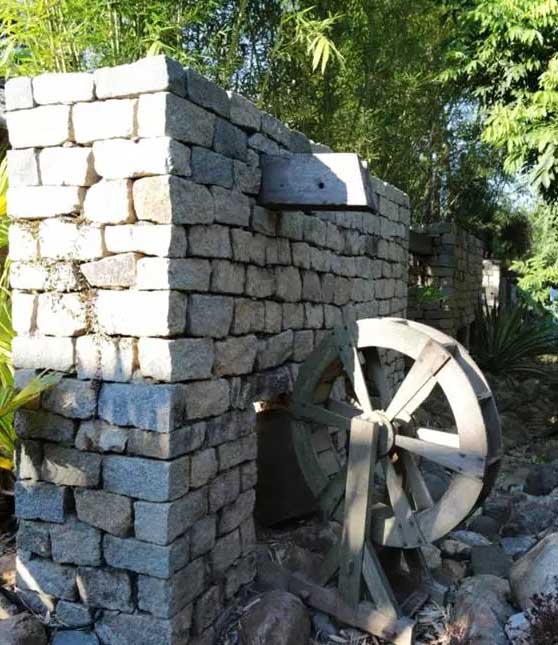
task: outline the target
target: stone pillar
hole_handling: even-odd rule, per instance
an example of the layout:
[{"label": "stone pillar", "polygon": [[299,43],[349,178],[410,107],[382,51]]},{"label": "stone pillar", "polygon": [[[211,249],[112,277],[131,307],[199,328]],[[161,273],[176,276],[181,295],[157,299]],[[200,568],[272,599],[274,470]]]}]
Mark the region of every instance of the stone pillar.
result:
[{"label": "stone pillar", "polygon": [[[229,94],[192,71],[160,56],[92,73],[52,74],[9,80],[6,91],[11,150],[9,154],[13,319],[17,335],[12,346],[20,383],[42,368],[62,373],[61,383],[42,397],[39,408],[20,412],[16,424],[20,440],[15,508],[21,524],[18,535],[18,586],[28,601],[68,626],[90,624],[104,644],[158,645],[213,643],[215,620],[239,589],[254,578],[256,446],[254,401],[271,400],[289,392],[300,363],[328,329],[343,320],[376,315],[404,315],[406,305],[408,197],[376,179],[381,213],[274,213],[258,206],[260,154],[311,150],[310,141],[234,93]],[[388,368],[394,380],[402,364],[388,355]]]}]

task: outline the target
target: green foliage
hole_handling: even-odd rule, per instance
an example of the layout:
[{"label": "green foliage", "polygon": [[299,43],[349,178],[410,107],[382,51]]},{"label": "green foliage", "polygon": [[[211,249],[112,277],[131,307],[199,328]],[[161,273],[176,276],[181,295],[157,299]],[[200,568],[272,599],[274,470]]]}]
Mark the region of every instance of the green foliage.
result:
[{"label": "green foliage", "polygon": [[558,329],[553,319],[535,316],[527,306],[517,305],[512,309],[486,308],[477,313],[472,353],[481,368],[494,374],[520,372],[540,372],[540,368],[534,363],[534,359],[544,354],[556,354],[558,350]]},{"label": "green foliage", "polygon": [[556,27],[558,16],[558,0],[473,0],[463,16],[463,28],[455,39],[446,78],[461,80],[473,92],[485,109],[484,140],[502,150],[505,156],[505,168],[508,172],[529,171],[534,186],[541,189],[549,200],[558,197],[556,174],[558,166],[558,31]]},{"label": "green foliage", "polygon": [[428,285],[426,286],[417,286],[413,288],[414,293],[418,304],[426,304],[446,302],[448,298],[441,290],[441,289],[434,285]]}]

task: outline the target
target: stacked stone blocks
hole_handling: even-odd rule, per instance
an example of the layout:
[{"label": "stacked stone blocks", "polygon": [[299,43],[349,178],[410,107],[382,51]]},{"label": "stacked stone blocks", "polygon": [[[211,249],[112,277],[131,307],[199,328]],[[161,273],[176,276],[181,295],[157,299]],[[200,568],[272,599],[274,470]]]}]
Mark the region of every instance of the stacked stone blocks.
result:
[{"label": "stacked stone blocks", "polygon": [[[299,365],[328,330],[343,321],[379,315],[405,315],[409,201],[403,193],[375,179],[380,213],[336,213],[272,212],[259,205],[260,155],[312,151],[311,142],[235,93],[229,93],[161,55],[128,65],[86,73],[52,74],[9,80],[6,90],[10,139],[9,172],[10,255],[14,329],[13,355],[19,384],[43,368],[60,372],[63,380],[43,397],[38,407],[18,414],[16,428],[20,440],[15,508],[21,524],[18,536],[18,585],[28,602],[69,626],[92,625],[103,644],[213,643],[215,621],[225,605],[254,575],[256,448],[254,401],[273,400],[290,391]],[[393,381],[401,364],[387,356]]]}]

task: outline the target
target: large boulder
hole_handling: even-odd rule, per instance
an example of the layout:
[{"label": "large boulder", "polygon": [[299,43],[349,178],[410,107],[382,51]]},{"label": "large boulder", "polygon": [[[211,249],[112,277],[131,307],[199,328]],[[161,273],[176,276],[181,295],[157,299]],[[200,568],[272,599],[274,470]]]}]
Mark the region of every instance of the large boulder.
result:
[{"label": "large boulder", "polygon": [[282,591],[273,591],[262,594],[259,598],[240,619],[239,629],[240,645],[306,645],[310,640],[311,625],[308,613],[302,602],[295,595]]},{"label": "large boulder", "polygon": [[471,645],[509,645],[504,629],[507,621],[514,611],[507,601],[510,595],[510,588],[507,581],[492,575],[480,575],[464,579],[456,594],[452,615],[452,628],[461,637],[459,641]]},{"label": "large boulder", "polygon": [[538,496],[549,495],[558,485],[558,464],[547,463],[545,464],[535,464],[530,470],[526,480],[525,488],[525,492],[531,495]]},{"label": "large boulder", "polygon": [[500,533],[505,536],[532,535],[537,534],[550,528],[558,528],[558,491],[553,491],[550,495],[542,496],[533,496],[525,494],[520,494],[516,496],[512,503],[511,514],[510,518]]},{"label": "large boulder", "polygon": [[524,610],[531,606],[531,600],[534,594],[550,593],[556,590],[556,580],[558,576],[558,533],[552,533],[546,537],[522,557],[516,561],[512,567],[510,575],[510,582],[513,594],[520,607]]},{"label": "large boulder", "polygon": [[43,626],[33,615],[26,613],[22,613],[13,617],[0,621],[0,643],[3,645],[47,645],[47,637]]},{"label": "large boulder", "polygon": [[512,563],[511,559],[499,545],[491,544],[492,545],[472,546],[471,559],[472,569],[474,575],[487,574],[503,578],[507,578],[509,574]]}]

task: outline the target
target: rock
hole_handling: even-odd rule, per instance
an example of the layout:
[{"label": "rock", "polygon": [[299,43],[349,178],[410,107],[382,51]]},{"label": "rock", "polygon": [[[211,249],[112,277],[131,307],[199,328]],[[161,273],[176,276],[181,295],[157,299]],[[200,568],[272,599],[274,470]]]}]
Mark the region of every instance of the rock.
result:
[{"label": "rock", "polygon": [[505,537],[501,539],[501,545],[505,553],[513,559],[515,559],[529,550],[537,541],[534,536],[519,536],[515,537]]},{"label": "rock", "polygon": [[513,499],[510,520],[503,528],[501,533],[505,536],[530,535],[537,534],[551,527],[556,527],[558,520],[558,491],[546,496],[532,496],[525,494],[518,495]]},{"label": "rock", "polygon": [[264,643],[268,645],[305,645],[310,639],[310,621],[307,610],[301,601],[295,596],[289,593],[281,591],[272,591],[261,595],[258,600],[242,617],[239,624],[240,645],[252,645],[256,643]]},{"label": "rock", "polygon": [[433,545],[421,546],[421,550],[429,570],[435,570],[439,568],[442,563],[441,552],[439,548]]},{"label": "rock", "polygon": [[504,444],[506,449],[511,448],[528,440],[528,433],[525,424],[517,418],[515,414],[509,412],[505,412],[501,416],[502,432]]},{"label": "rock", "polygon": [[473,517],[471,521],[468,525],[468,529],[485,537],[491,542],[497,540],[500,527],[500,525],[494,518],[483,515],[478,515],[480,516]]},{"label": "rock", "polygon": [[556,590],[556,578],[558,574],[558,559],[556,555],[558,547],[558,533],[552,533],[546,537],[521,558],[513,564],[510,575],[510,583],[515,598],[521,608],[525,610],[531,606],[531,599],[534,594],[548,593]]},{"label": "rock", "polygon": [[3,593],[0,593],[0,620],[5,620],[20,613],[20,608],[9,600]]},{"label": "rock", "polygon": [[313,628],[316,633],[316,638],[326,642],[330,641],[329,637],[336,635],[338,631],[331,621],[328,615],[318,611],[312,615],[312,624]]},{"label": "rock", "polygon": [[511,496],[505,495],[495,495],[490,497],[489,497],[484,501],[483,508],[483,515],[492,518],[498,522],[499,527],[503,526],[509,519],[511,512],[511,504],[512,500]]},{"label": "rock", "polygon": [[471,547],[476,546],[491,545],[490,541],[483,536],[479,534],[472,531],[464,530],[457,530],[459,531],[454,531],[449,534],[449,538],[460,542],[465,544]]},{"label": "rock", "polygon": [[300,547],[316,553],[325,555],[340,537],[340,526],[333,522],[327,524],[321,523],[305,523],[295,530],[292,534],[292,540]]},{"label": "rock", "polygon": [[530,626],[526,615],[524,612],[520,612],[511,616],[508,620],[505,626],[505,632],[510,642],[514,645],[529,645],[529,636]]},{"label": "rock", "polygon": [[300,548],[294,544],[289,544],[285,553],[282,558],[282,565],[291,572],[299,574],[307,580],[310,581],[318,582],[320,574],[319,573],[322,561],[321,557],[305,549]]},{"label": "rock", "polygon": [[453,627],[459,635],[459,642],[468,643],[476,645],[509,645],[504,630],[504,626],[507,620],[512,614],[513,610],[507,601],[510,590],[508,582],[492,575],[480,575],[465,579],[456,594],[452,615]]},{"label": "rock", "polygon": [[3,645],[47,645],[47,638],[44,627],[35,617],[27,613],[22,613],[0,622],[0,642]]},{"label": "rock", "polygon": [[467,576],[467,567],[466,563],[458,561],[448,558],[442,558],[442,564],[440,569],[440,573],[454,581],[461,580]]},{"label": "rock", "polygon": [[511,559],[503,550],[499,545],[484,545],[482,546],[473,546],[471,553],[472,568],[474,575],[480,575],[487,574],[503,578],[507,578],[509,574],[512,563]]},{"label": "rock", "polygon": [[445,539],[440,542],[439,546],[442,554],[442,556],[456,560],[468,560],[471,556],[471,546],[461,541],[454,539]]},{"label": "rock", "polygon": [[531,469],[527,477],[525,487],[525,492],[531,495],[538,496],[542,496],[551,493],[554,489],[558,487],[558,464],[536,464]]},{"label": "rock", "polygon": [[94,633],[75,630],[63,631],[57,632],[52,642],[52,645],[98,645],[99,641],[97,637]]}]

